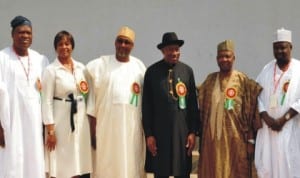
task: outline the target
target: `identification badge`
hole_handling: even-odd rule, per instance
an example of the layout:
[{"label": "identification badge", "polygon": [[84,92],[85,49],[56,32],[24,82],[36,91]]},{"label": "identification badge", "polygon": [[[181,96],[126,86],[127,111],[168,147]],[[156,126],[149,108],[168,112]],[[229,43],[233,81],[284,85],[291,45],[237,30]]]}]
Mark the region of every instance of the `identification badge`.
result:
[{"label": "identification badge", "polygon": [[179,81],[176,85],[176,91],[178,98],[178,102],[180,110],[181,109],[185,109],[186,107],[186,97],[185,97],[187,93],[187,89],[184,83],[179,80]]},{"label": "identification badge", "polygon": [[276,94],[272,94],[270,97],[270,108],[273,109],[277,107],[277,98]]}]

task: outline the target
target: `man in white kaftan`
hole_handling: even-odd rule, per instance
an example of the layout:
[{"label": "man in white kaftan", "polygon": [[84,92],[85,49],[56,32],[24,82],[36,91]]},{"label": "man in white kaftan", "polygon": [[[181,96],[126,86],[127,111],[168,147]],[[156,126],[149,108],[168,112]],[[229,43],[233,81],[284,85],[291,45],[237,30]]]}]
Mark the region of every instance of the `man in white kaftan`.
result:
[{"label": "man in white kaftan", "polygon": [[12,31],[13,45],[0,51],[0,79],[8,93],[8,97],[9,117],[5,118],[1,118],[1,124],[3,120],[8,125],[8,137],[5,138],[6,146],[4,149],[7,149],[5,153],[6,163],[6,174],[3,178],[45,178],[42,130],[41,103],[40,93],[38,85],[39,85],[43,68],[48,64],[48,59],[44,56],[33,50],[29,49],[32,42],[32,30],[31,23],[26,17],[18,16],[11,21]]},{"label": "man in white kaftan", "polygon": [[273,44],[274,55],[276,60],[273,60],[267,64],[257,78],[258,83],[264,88],[259,97],[259,111],[262,119],[264,120],[262,128],[258,130],[256,143],[255,158],[255,163],[259,178],[300,178],[300,114],[300,62],[297,60],[291,57],[292,44],[291,43],[291,32],[287,30],[281,29],[277,31],[277,38]]},{"label": "man in white kaftan", "polygon": [[[94,154],[93,178],[143,178],[145,175],[144,169],[145,157],[145,143],[141,120],[141,91],[145,68],[144,64],[138,59],[130,55],[130,52],[133,47],[134,37],[134,33],[129,27],[122,27],[115,40],[116,54],[108,56],[103,56],[88,63],[87,68],[91,78],[92,88],[88,101],[87,112],[91,120],[96,121],[96,142]],[[93,131],[95,124],[90,125]],[[95,138],[95,133],[92,132],[92,138]]]}]

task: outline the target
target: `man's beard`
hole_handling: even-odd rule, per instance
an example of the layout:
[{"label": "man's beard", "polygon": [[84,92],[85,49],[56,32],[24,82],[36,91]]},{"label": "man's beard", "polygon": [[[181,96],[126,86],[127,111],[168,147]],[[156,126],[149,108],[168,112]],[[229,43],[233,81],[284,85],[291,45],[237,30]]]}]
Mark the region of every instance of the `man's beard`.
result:
[{"label": "man's beard", "polygon": [[280,66],[284,66],[288,64],[289,64],[289,60],[285,58],[277,58],[277,64]]}]

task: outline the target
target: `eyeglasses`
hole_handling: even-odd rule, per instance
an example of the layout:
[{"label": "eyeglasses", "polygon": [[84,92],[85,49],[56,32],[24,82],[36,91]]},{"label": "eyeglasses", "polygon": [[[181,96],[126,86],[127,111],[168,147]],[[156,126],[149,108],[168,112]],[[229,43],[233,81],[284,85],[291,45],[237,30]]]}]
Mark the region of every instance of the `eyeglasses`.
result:
[{"label": "eyeglasses", "polygon": [[175,101],[176,100],[178,99],[174,94],[173,80],[172,73],[173,75],[173,71],[174,70],[170,69],[168,71],[168,85],[169,93]]},{"label": "eyeglasses", "polygon": [[125,39],[117,38],[116,42],[117,40],[117,43],[122,44],[124,43],[126,45],[132,44],[133,43],[129,40]]}]

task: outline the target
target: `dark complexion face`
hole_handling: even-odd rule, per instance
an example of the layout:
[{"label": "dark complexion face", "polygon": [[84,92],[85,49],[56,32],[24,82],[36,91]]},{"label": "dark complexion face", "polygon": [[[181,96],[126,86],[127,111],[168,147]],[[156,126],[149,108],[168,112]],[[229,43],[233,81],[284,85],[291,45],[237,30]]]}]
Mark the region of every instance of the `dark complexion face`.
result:
[{"label": "dark complexion face", "polygon": [[277,64],[280,66],[284,66],[289,64],[291,58],[292,44],[288,42],[277,42],[273,43],[273,50],[274,56],[277,61]]},{"label": "dark complexion face", "polygon": [[32,42],[32,29],[30,26],[26,25],[23,25],[16,27],[12,32],[13,45],[14,49],[18,55],[23,56],[28,55],[28,51],[27,51],[30,46],[31,46]]},{"label": "dark complexion face", "polygon": [[127,62],[129,59],[130,54],[132,49],[133,49],[134,45],[134,43],[128,38],[122,36],[118,36],[115,41],[116,56],[117,60],[118,60],[122,62]]},{"label": "dark complexion face", "polygon": [[73,47],[71,41],[65,37],[63,38],[57,43],[56,50],[58,57],[61,60],[67,60],[71,59],[72,51],[73,51]]},{"label": "dark complexion face", "polygon": [[180,53],[180,49],[179,45],[173,44],[175,45],[168,45],[161,49],[162,53],[163,53],[164,59],[167,63],[171,64],[175,64],[179,61]]},{"label": "dark complexion face", "polygon": [[217,62],[220,69],[220,72],[227,73],[231,72],[232,70],[235,59],[235,56],[233,52],[231,51],[225,50],[221,50],[223,51],[218,51],[217,58]]}]

